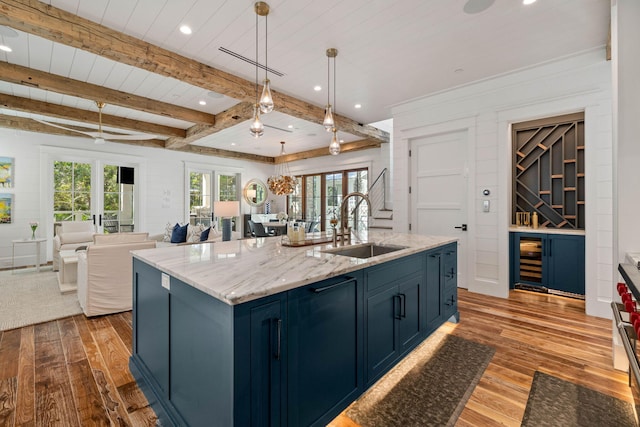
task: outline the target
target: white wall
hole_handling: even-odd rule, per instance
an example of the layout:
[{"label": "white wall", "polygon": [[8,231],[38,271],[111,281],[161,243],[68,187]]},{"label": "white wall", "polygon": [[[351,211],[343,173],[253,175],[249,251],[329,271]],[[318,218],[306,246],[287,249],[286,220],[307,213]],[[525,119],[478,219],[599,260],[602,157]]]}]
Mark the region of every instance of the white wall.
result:
[{"label": "white wall", "polygon": [[[78,153],[99,158],[117,157],[144,164],[144,176],[138,185],[144,187],[141,203],[144,213],[139,222],[140,230],[155,234],[163,232],[166,222],[185,222],[185,164],[207,167],[212,170],[238,172],[242,175],[242,187],[249,179],[256,178],[265,181],[275,170],[271,165],[166,150],[113,143],[95,145],[90,139],[57,136],[0,128],[0,157],[13,157],[15,172],[13,189],[0,189],[0,193],[14,193],[13,224],[0,224],[0,268],[11,267],[12,240],[29,237],[31,233],[28,223],[36,219],[41,224],[37,231],[38,237],[48,237],[47,248],[47,259],[52,260],[52,240],[51,219],[46,217],[48,189],[49,184],[43,161],[48,151],[73,150]],[[34,248],[16,247],[16,265],[26,265],[35,263]],[[244,201],[241,205],[241,213],[249,213],[249,206]]]},{"label": "white wall", "polygon": [[[640,17],[640,3],[636,0],[612,0],[611,16],[612,20],[612,62],[613,70],[612,81],[614,97],[613,106],[613,123],[614,183],[614,241],[613,250],[614,268],[619,262],[623,262],[626,252],[640,252],[640,226],[638,225],[637,214],[640,210],[640,199],[639,195],[640,177],[638,166],[640,162],[640,145],[637,138],[640,133],[640,86],[637,79],[640,74],[640,56],[637,42],[640,38],[640,28],[637,24]],[[614,325],[613,341],[614,347],[614,365],[617,369],[626,370],[629,366]],[[612,284],[621,280],[616,268],[612,273]]]},{"label": "white wall", "polygon": [[[469,158],[475,160],[469,169],[472,193],[469,197],[469,237],[468,284],[471,291],[503,297],[508,296],[509,282],[508,228],[511,222],[511,151],[510,124],[523,121],[581,111],[585,111],[586,214],[586,313],[610,318],[612,255],[612,183],[611,64],[605,60],[604,49],[584,53],[564,59],[407,102],[393,107],[394,133],[394,231],[408,231],[410,212],[408,188],[410,181],[409,145],[412,139],[457,130],[466,130],[471,151]],[[486,188],[491,191],[491,213],[481,212],[482,192]]]}]

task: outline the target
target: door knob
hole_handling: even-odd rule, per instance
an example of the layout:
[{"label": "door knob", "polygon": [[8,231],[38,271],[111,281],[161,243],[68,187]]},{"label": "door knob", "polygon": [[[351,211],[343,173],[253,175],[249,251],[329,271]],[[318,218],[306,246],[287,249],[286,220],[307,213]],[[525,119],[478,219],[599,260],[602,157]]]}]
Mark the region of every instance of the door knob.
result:
[{"label": "door knob", "polygon": [[457,229],[461,229],[463,231],[467,231],[467,224],[463,224],[460,226],[456,226],[453,228]]}]

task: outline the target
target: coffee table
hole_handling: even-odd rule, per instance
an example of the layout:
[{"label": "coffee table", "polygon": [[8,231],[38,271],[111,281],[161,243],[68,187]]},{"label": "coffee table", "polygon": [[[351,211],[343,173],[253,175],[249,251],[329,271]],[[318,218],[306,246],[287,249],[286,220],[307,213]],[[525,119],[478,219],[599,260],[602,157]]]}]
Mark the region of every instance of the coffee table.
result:
[{"label": "coffee table", "polygon": [[75,292],[77,289],[77,266],[78,258],[75,250],[65,250],[60,252],[60,268],[57,274],[60,292],[64,294],[65,293]]}]

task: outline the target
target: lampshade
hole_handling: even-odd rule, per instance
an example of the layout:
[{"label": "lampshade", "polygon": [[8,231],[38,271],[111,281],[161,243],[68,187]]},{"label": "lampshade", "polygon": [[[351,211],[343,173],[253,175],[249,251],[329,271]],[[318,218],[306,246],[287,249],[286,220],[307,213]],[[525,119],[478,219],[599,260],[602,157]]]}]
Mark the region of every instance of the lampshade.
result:
[{"label": "lampshade", "polygon": [[230,217],[235,217],[240,215],[239,207],[239,201],[214,201],[214,212],[217,217],[225,218]]}]

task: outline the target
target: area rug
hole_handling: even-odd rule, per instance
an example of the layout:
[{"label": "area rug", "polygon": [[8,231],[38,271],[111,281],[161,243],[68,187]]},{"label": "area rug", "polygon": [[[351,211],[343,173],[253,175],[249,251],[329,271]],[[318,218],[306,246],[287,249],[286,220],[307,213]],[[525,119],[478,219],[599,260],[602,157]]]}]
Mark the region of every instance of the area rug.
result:
[{"label": "area rug", "polygon": [[37,273],[18,273],[14,275],[4,274],[0,276],[0,330],[2,331],[61,318],[77,314],[82,312],[76,293],[62,295],[59,290],[56,273],[50,271]]},{"label": "area rug", "polygon": [[467,401],[484,372],[495,352],[495,348],[437,331],[379,381],[366,393],[346,410],[346,415],[362,427],[422,426],[452,426],[460,415]]},{"label": "area rug", "polygon": [[620,427],[637,426],[632,405],[619,399],[579,385],[536,371],[534,377],[522,423],[522,427],[557,426],[568,427],[577,426]]}]

